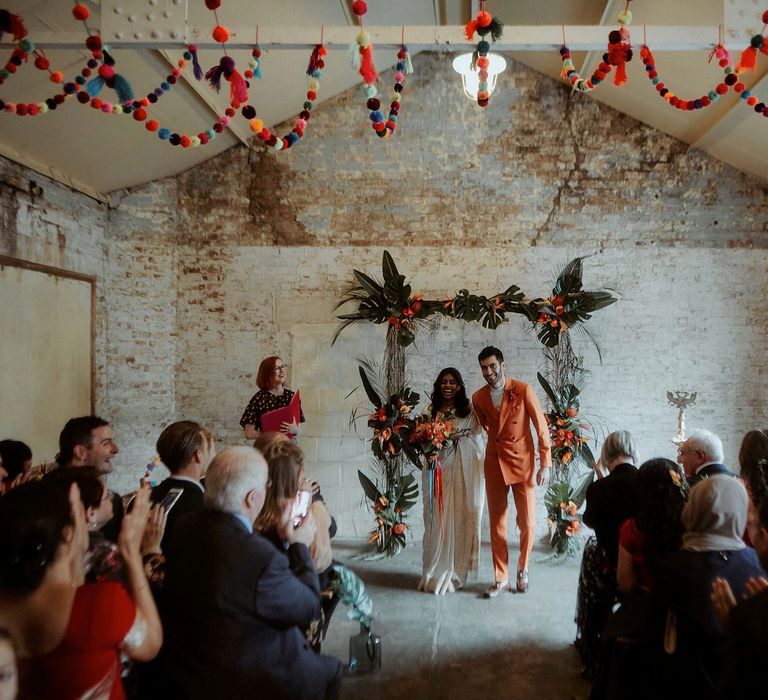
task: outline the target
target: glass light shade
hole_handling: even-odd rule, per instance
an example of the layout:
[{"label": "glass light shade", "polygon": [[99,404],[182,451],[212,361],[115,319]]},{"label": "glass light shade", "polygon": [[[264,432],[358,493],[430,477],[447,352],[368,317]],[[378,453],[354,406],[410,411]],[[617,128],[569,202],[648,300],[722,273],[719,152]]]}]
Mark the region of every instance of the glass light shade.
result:
[{"label": "glass light shade", "polygon": [[[476,100],[477,98],[479,81],[478,70],[471,67],[472,59],[472,53],[468,53],[457,56],[453,61],[453,69],[461,75],[464,92],[469,99]],[[488,54],[489,64],[487,69],[488,75],[488,95],[492,94],[496,86],[497,76],[506,69],[506,61],[502,56],[495,54]]]}]

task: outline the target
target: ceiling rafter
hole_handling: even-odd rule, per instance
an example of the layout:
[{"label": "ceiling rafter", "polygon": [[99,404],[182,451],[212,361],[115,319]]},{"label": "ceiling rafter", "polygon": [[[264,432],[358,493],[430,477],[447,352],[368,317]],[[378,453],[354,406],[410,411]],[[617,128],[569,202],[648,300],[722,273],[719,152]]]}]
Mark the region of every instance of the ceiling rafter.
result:
[{"label": "ceiling rafter", "polygon": [[[559,49],[562,43],[563,25],[531,25],[525,26],[505,25],[503,38],[494,43],[494,51],[547,51]],[[703,25],[680,26],[654,25],[646,28],[654,37],[654,51],[693,51],[712,50],[712,36],[717,36],[718,27]],[[466,39],[463,26],[404,26],[409,35],[420,37],[415,41],[408,41],[412,49],[437,51],[470,49],[477,43]],[[272,49],[300,49],[316,45],[318,29],[314,27],[274,26],[259,26],[260,47]],[[573,25],[565,28],[570,50],[604,51],[606,44],[605,25]],[[82,35],[78,32],[37,32],[34,38],[36,47],[45,49],[82,48]],[[400,45],[403,26],[365,26],[377,48],[394,48]],[[323,32],[326,49],[347,49],[357,28],[347,26],[324,26]],[[257,26],[231,26],[227,48],[233,50],[251,49]],[[110,43],[113,49],[183,49],[184,41],[148,41],[144,42],[115,40]],[[190,28],[188,41],[197,45],[199,49],[216,49],[221,47],[202,28]],[[4,37],[0,48],[14,48],[13,42]],[[744,47],[734,43],[726,47],[735,51]]]}]

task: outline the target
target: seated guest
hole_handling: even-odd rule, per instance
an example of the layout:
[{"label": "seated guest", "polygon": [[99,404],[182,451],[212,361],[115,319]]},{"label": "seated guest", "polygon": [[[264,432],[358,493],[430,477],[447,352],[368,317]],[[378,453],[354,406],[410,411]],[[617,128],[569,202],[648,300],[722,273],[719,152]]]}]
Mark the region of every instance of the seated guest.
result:
[{"label": "seated guest", "polygon": [[644,463],[639,469],[637,479],[637,491],[638,501],[636,515],[623,524],[620,530],[617,581],[619,592],[626,594],[636,588],[648,591],[652,589],[654,577],[663,558],[679,548],[682,538],[683,528],[681,517],[687,496],[685,480],[678,466],[669,459],[655,458]]},{"label": "seated guest", "polygon": [[[287,544],[280,535],[280,522],[286,509],[290,508],[301,488],[311,492],[313,483],[304,478],[304,458],[302,450],[281,433],[266,433],[264,438],[256,441],[264,446],[263,454],[268,464],[270,485],[267,489],[264,505],[254,524],[254,529],[272,542],[281,553],[286,552]],[[333,560],[330,539],[331,517],[324,503],[318,487],[310,506],[310,511],[315,519],[316,529],[310,548],[314,566],[319,578],[323,601],[320,617],[305,628],[308,640],[315,650],[319,651],[321,641],[325,634],[333,612],[339,599],[330,592]],[[280,436],[270,439],[270,435]]]},{"label": "seated guest", "polygon": [[681,518],[687,495],[685,478],[678,466],[669,459],[655,458],[642,464],[636,477],[637,507],[635,516],[625,521],[620,530],[617,572],[617,588],[623,595],[621,607],[609,617],[603,635],[603,645],[592,695],[593,700],[605,698],[652,697],[658,690],[654,674],[647,674],[647,668],[658,664],[661,652],[661,640],[666,610],[654,597],[653,590],[663,559],[680,547],[683,529]]},{"label": "seated guest", "polygon": [[0,700],[16,700],[18,691],[18,676],[15,651],[11,637],[7,630],[0,628]]},{"label": "seated guest", "polygon": [[156,446],[158,454],[171,475],[152,490],[152,501],[160,504],[172,488],[182,489],[181,495],[169,511],[162,546],[166,545],[169,537],[180,517],[187,513],[199,512],[204,506],[203,500],[204,488],[200,482],[215,454],[215,447],[210,430],[196,422],[190,421],[179,421],[166,427],[158,438]]},{"label": "seated guest", "polygon": [[768,495],[768,433],[763,430],[753,430],[747,432],[743,437],[739,453],[740,476],[746,487],[751,501],[757,509]]},{"label": "seated guest", "polygon": [[315,654],[307,645],[300,629],[319,615],[319,584],[308,549],[316,528],[311,515],[295,528],[287,507],[280,520],[279,535],[288,544],[287,557],[262,536],[253,533],[252,524],[262,509],[268,484],[268,466],[259,452],[249,446],[225,449],[212,460],[206,479],[205,509],[179,520],[168,544],[163,613],[166,642],[163,652],[164,665],[176,689],[174,697],[191,699],[264,697],[272,699],[316,700],[338,698],[341,680],[341,665],[336,659]]},{"label": "seated guest", "polygon": [[[745,485],[749,497],[748,518],[748,523],[758,521],[758,510],[760,505],[768,496],[768,433],[763,430],[753,430],[747,432],[743,437],[739,453],[740,477]],[[745,534],[745,544],[750,545],[754,544],[750,538],[750,528]]]},{"label": "seated guest", "polygon": [[724,459],[722,442],[719,437],[710,431],[698,429],[691,431],[687,440],[681,444],[678,450],[678,461],[683,468],[689,485],[691,489],[702,480],[716,474],[723,474],[733,477],[734,473],[726,468],[723,463]]},{"label": "seated guest", "polygon": [[83,507],[76,483],[69,486],[62,480],[45,479],[20,485],[0,500],[0,625],[12,634],[19,656],[21,697],[73,700],[89,697],[119,700],[125,697],[120,676],[120,653],[136,660],[150,660],[158,651],[162,642],[162,629],[144,573],[139,547],[149,511],[149,494],[143,491],[137,498],[133,512],[125,517],[120,535],[120,550],[127,569],[128,589],[116,582],[83,583],[83,563],[88,541]]},{"label": "seated guest", "polygon": [[[60,467],[77,467],[90,466],[95,468],[106,485],[106,476],[112,472],[113,468],[111,461],[114,456],[119,453],[119,448],[113,438],[111,426],[108,422],[97,416],[85,416],[71,419],[67,422],[59,437],[59,453],[55,460]],[[112,492],[112,498],[114,517],[100,530],[110,541],[116,542],[120,531],[123,514],[122,498],[116,493]]]},{"label": "seated guest", "polygon": [[598,655],[601,634],[616,599],[616,571],[618,556],[619,531],[623,522],[635,514],[636,504],[637,450],[635,442],[628,431],[617,431],[608,435],[603,444],[600,460],[601,467],[596,468],[598,479],[591,484],[586,493],[586,507],[583,518],[584,523],[595,530],[595,538],[591,538],[585,545],[579,579],[576,616],[577,632],[576,644],[580,652],[583,674],[588,677],[593,674]]},{"label": "seated guest", "polygon": [[30,472],[32,465],[32,453],[29,447],[25,443],[15,440],[2,440],[0,443],[0,464],[7,475],[0,477],[1,484],[0,491],[7,490],[22,481]]},{"label": "seated guest", "polygon": [[701,481],[692,490],[682,517],[685,529],[681,550],[669,556],[665,562],[659,578],[659,593],[668,603],[676,618],[676,645],[670,686],[691,697],[712,697],[714,684],[719,676],[725,640],[724,632],[711,599],[712,584],[717,577],[727,581],[736,598],[740,600],[746,591],[747,580],[764,574],[754,550],[745,546],[742,537],[747,521],[747,495],[744,486],[736,479],[720,473]]},{"label": "seated guest", "polygon": [[[727,700],[731,698],[746,698],[755,694],[755,690],[764,684],[764,664],[768,656],[768,637],[765,632],[768,627],[768,579],[758,578],[747,582],[748,596],[738,603],[728,582],[723,579],[716,579],[713,585],[713,602],[721,618],[726,621],[727,646],[716,694],[717,700]],[[751,538],[764,570],[768,571],[768,499],[764,498],[758,512],[758,520],[748,526]]]}]

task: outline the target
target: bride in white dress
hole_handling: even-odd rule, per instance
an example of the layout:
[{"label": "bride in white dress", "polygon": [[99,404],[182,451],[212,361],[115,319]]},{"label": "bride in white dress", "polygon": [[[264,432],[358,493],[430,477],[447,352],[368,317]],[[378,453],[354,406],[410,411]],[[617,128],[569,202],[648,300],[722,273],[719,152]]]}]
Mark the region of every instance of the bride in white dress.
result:
[{"label": "bride in white dress", "polygon": [[464,586],[470,573],[476,574],[480,544],[480,529],[485,495],[483,471],[483,457],[485,449],[485,434],[476,417],[459,371],[449,367],[442,370],[435,381],[428,413],[430,419],[450,420],[461,436],[452,444],[443,448],[438,455],[442,470],[442,519],[433,495],[430,509],[430,483],[428,469],[423,469],[422,490],[424,513],[423,566],[419,589],[437,594],[452,592]]}]

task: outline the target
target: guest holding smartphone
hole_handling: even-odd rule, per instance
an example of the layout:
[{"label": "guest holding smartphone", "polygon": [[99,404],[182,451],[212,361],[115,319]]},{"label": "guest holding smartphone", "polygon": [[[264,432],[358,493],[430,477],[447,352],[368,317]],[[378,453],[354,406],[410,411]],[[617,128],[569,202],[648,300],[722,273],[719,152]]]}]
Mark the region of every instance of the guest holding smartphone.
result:
[{"label": "guest holding smartphone", "polygon": [[301,449],[279,433],[266,433],[254,445],[263,453],[268,465],[268,478],[264,505],[254,524],[254,530],[273,543],[280,552],[287,553],[287,544],[279,534],[284,529],[283,524],[293,517],[299,527],[303,519],[309,517],[315,522],[315,533],[310,549],[314,566],[319,578],[321,593],[321,616],[304,629],[309,644],[318,652],[332,614],[338,602],[338,597],[330,593],[333,557],[330,542],[335,525],[317,489],[317,493],[313,495],[316,485],[304,477],[304,457]]}]

